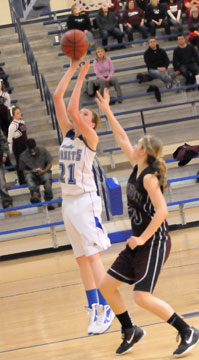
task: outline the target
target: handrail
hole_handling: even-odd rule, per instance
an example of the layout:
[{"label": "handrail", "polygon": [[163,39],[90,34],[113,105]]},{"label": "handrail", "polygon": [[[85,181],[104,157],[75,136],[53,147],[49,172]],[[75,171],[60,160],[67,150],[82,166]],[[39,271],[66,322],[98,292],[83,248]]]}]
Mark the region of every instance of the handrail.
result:
[{"label": "handrail", "polygon": [[43,88],[43,92],[46,106],[47,114],[51,116],[51,118],[53,129],[55,129],[57,131],[58,141],[60,145],[62,141],[62,134],[61,134],[59,125],[57,120],[56,113],[55,109],[54,104],[53,98],[48,86],[45,78],[43,74],[41,74],[41,79]]},{"label": "handrail", "polygon": [[9,0],[11,15],[12,21],[15,26],[15,32],[17,32],[19,41],[22,45],[22,49],[25,54],[26,52],[27,61],[31,68],[31,72],[32,74],[35,78],[36,86],[40,91],[40,95],[42,102],[43,100],[43,96],[38,67],[37,62],[34,55],[30,45],[28,41],[24,31],[22,28],[19,16],[17,14],[13,4],[13,0]]},{"label": "handrail", "polygon": [[[50,222],[45,224],[30,226],[32,227],[27,227],[10,230],[0,232],[0,235],[5,235],[18,232],[27,231],[33,230],[41,228],[53,227],[61,225],[64,225],[64,222],[62,221],[58,222],[56,222],[50,223]],[[168,203],[167,204],[168,207],[178,205],[182,205],[193,202],[198,202],[199,200],[198,196],[197,198],[194,198],[177,201]],[[16,207],[16,209],[19,209],[19,207]],[[11,209],[15,209],[14,207]]]},{"label": "handrail", "polygon": [[[98,196],[100,194],[99,189],[99,188],[96,176],[98,176],[100,180],[101,181],[103,182],[106,176],[106,175],[102,167],[99,166],[102,166],[98,164],[98,162],[97,161],[98,169],[95,164],[93,169],[94,177],[96,183]],[[170,179],[167,180],[167,183],[171,183],[189,180],[198,179],[199,179],[199,175],[191,175],[189,176],[176,178]],[[15,190],[29,187],[26,185],[28,184],[24,184],[22,185],[15,185],[7,187],[7,190]],[[51,180],[53,183],[58,182],[59,182],[59,178],[55,178]],[[174,159],[170,159],[174,162],[176,162],[179,160]],[[199,158],[199,155],[195,156],[193,157],[195,158]],[[167,162],[169,161],[165,160],[166,163],[169,163]],[[11,211],[13,209],[12,207]]]}]

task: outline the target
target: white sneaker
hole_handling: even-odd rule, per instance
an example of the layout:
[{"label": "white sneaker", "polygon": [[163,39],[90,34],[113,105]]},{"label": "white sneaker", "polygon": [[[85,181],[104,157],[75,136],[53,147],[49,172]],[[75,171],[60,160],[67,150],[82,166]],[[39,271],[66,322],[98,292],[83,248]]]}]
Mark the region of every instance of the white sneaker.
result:
[{"label": "white sneaker", "polygon": [[115,316],[115,315],[109,305],[104,305],[106,306],[101,305],[97,305],[96,307],[97,311],[97,321],[95,322],[95,326],[93,330],[93,334],[98,335],[96,334],[101,334],[107,331],[111,326],[111,324]]},{"label": "white sneaker", "polygon": [[92,308],[87,308],[87,312],[89,316],[88,334],[89,335],[93,335],[94,333],[96,323],[97,319],[97,307],[100,306],[96,303],[94,304],[92,304]]}]

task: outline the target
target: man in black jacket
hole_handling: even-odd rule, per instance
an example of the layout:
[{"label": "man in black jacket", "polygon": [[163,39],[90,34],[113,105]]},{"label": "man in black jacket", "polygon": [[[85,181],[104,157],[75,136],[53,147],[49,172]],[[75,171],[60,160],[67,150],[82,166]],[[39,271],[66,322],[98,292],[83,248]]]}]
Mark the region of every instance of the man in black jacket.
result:
[{"label": "man in black jacket", "polygon": [[173,56],[173,65],[176,75],[182,74],[185,77],[186,81],[185,85],[191,85],[195,83],[195,76],[199,74],[199,57],[197,52],[193,45],[189,44],[187,44],[184,36],[180,34],[179,36],[178,34],[178,44],[179,46],[174,49]]},{"label": "man in black jacket", "polygon": [[145,51],[144,56],[144,60],[148,69],[148,71],[149,75],[153,78],[159,79],[164,82],[167,88],[171,88],[172,87],[172,83],[170,77],[169,78],[168,68],[170,61],[167,54],[164,50],[159,47],[155,38],[150,38],[149,41],[149,48]]}]

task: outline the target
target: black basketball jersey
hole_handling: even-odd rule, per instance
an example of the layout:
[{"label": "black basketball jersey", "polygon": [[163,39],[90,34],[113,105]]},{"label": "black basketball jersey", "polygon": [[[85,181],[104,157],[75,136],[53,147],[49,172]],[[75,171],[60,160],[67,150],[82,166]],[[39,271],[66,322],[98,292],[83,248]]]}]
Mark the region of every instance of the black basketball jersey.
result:
[{"label": "black basketball jersey", "polygon": [[[128,210],[129,216],[131,220],[131,224],[134,236],[140,236],[149,224],[151,221],[155,213],[154,207],[143,184],[143,179],[146,174],[153,174],[154,170],[149,167],[145,168],[140,174],[137,179],[137,174],[138,168],[136,164],[129,178],[127,186],[127,194]],[[159,237],[161,235],[166,231],[167,233],[167,223],[165,220],[156,233]],[[161,188],[162,192],[164,190]]]}]

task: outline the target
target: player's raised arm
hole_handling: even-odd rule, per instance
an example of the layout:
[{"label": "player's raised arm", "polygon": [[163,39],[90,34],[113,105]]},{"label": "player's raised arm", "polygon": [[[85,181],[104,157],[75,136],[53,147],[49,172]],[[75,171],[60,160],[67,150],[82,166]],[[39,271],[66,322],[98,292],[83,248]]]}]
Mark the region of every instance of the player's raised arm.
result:
[{"label": "player's raised arm", "polygon": [[82,59],[77,59],[79,60],[72,60],[69,68],[64,75],[60,81],[55,91],[53,96],[56,113],[59,125],[61,129],[63,136],[65,136],[66,132],[71,128],[73,127],[72,124],[67,115],[66,107],[64,101],[64,95],[72,78],[78,67],[81,60]]},{"label": "player's raised arm", "polygon": [[82,86],[87,73],[88,73],[89,68],[90,64],[89,60],[87,60],[84,65],[82,63],[80,71],[76,84],[72,94],[68,105],[67,112],[70,116],[79,132],[83,135],[84,139],[86,139],[88,145],[94,150],[96,150],[97,145],[98,141],[98,137],[94,129],[95,129],[95,125],[93,121],[93,118],[92,111],[88,109],[83,109],[79,110],[79,104]]},{"label": "player's raised arm", "polygon": [[135,164],[134,157],[134,149],[125,131],[119,123],[113,113],[111,109],[109,104],[110,98],[109,92],[107,88],[105,88],[104,91],[104,98],[97,90],[97,96],[96,101],[99,107],[105,114],[106,115],[117,142],[131,163],[131,164]]}]

